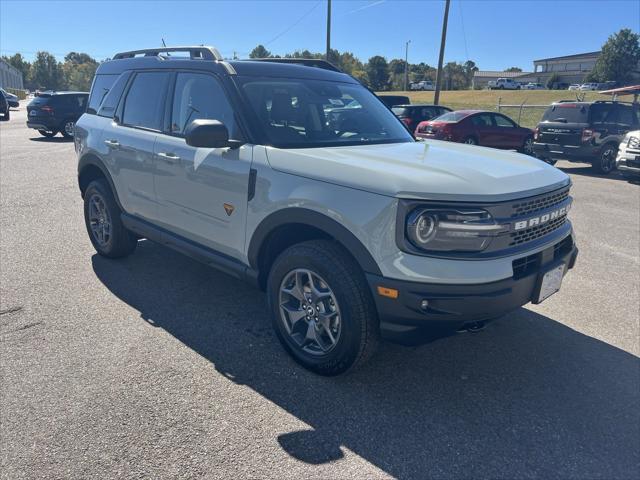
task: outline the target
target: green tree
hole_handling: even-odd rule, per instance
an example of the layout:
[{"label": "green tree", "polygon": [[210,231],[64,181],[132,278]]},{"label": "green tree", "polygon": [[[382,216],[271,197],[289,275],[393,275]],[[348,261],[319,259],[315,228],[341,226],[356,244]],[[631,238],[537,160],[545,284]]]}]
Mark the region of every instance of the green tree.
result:
[{"label": "green tree", "polygon": [[555,88],[560,81],[560,77],[557,73],[553,73],[549,78],[546,84],[546,87],[551,90]]},{"label": "green tree", "polygon": [[31,67],[31,75],[30,82],[34,88],[41,88],[57,90],[64,87],[64,81],[62,68],[53,55],[45,51],[38,51],[36,57],[36,58]]},{"label": "green tree", "polygon": [[510,67],[506,69],[505,68],[504,72],[522,72],[522,69],[518,67]]},{"label": "green tree", "polygon": [[382,91],[387,89],[389,85],[389,69],[388,64],[385,58],[381,56],[374,56],[369,59],[365,68],[367,75],[369,87],[376,91]]},{"label": "green tree", "polygon": [[444,89],[449,90],[459,90],[467,88],[467,75],[463,65],[456,62],[449,62],[443,67],[444,79]]},{"label": "green tree", "polygon": [[391,86],[391,90],[400,90],[404,89],[405,61],[402,59],[392,59],[389,63],[389,67]]},{"label": "green tree", "polygon": [[463,69],[465,73],[466,81],[466,88],[468,88],[472,85],[474,73],[479,70],[475,62],[468,59],[463,65]]},{"label": "green tree", "polygon": [[71,52],[65,56],[65,61],[62,65],[63,81],[64,87],[70,90],[85,91],[89,90],[98,65],[97,61],[89,55],[85,53],[75,52]]},{"label": "green tree", "polygon": [[25,86],[28,84],[30,75],[31,64],[25,60],[23,56],[19,52],[9,57],[5,56],[2,57],[5,61],[21,72],[23,78],[23,82]]},{"label": "green tree", "polygon": [[639,35],[635,33],[630,29],[626,28],[610,36],[603,46],[601,54],[597,60],[591,76],[593,81],[603,82],[608,81],[614,81],[623,84],[631,80],[631,74],[637,67],[640,57]]},{"label": "green tree", "polygon": [[249,57],[253,59],[254,58],[266,58],[271,57],[271,52],[267,50],[264,46],[260,44],[260,45],[257,46],[250,52]]}]

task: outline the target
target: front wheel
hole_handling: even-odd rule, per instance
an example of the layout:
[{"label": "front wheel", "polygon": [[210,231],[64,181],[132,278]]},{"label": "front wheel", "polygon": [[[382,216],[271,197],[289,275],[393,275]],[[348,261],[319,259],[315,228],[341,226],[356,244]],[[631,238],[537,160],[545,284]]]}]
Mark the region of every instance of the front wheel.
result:
[{"label": "front wheel", "polygon": [[304,367],[320,375],[331,376],[341,374],[362,364],[371,356],[377,345],[379,334],[377,315],[371,294],[361,269],[348,253],[339,245],[334,242],[325,240],[316,240],[298,244],[286,249],[276,260],[268,277],[267,294],[274,328],[280,342],[293,359]]},{"label": "front wheel", "polygon": [[469,136],[470,137],[466,137],[463,141],[464,144],[473,145],[478,145],[478,143],[475,137]]},{"label": "front wheel", "polygon": [[2,120],[5,121],[9,121],[10,119],[10,110],[8,107],[7,109],[3,116]]},{"label": "front wheel", "polygon": [[125,228],[121,220],[121,212],[108,183],[103,178],[90,183],[84,194],[84,212],[86,228],[93,246],[100,255],[110,258],[118,258],[127,256],[133,252],[137,245],[137,238]]},{"label": "front wheel", "polygon": [[57,133],[57,131],[50,131],[39,129],[41,130],[38,130],[39,134],[47,138],[51,138],[55,136]]},{"label": "front wheel", "polygon": [[608,174],[612,172],[615,168],[615,163],[616,155],[618,150],[618,146],[613,143],[609,143],[604,145],[599,154],[598,158],[594,159],[592,166],[597,173],[604,174]]}]

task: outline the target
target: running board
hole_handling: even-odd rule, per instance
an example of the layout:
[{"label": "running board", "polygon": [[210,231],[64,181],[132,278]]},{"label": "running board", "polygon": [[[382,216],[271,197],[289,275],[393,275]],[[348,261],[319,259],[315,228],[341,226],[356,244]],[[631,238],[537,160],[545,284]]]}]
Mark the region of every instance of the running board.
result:
[{"label": "running board", "polygon": [[126,213],[122,213],[121,218],[125,228],[138,235],[156,243],[166,246],[188,256],[193,259],[212,267],[236,278],[246,282],[257,288],[258,284],[258,272],[238,260],[172,233],[149,222],[138,218]]}]

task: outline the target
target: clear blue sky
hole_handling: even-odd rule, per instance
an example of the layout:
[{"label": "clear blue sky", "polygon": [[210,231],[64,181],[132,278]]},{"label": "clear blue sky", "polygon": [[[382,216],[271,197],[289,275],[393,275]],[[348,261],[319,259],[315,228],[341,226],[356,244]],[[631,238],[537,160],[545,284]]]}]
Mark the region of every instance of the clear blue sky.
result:
[{"label": "clear blue sky", "polygon": [[[169,45],[200,44],[213,45],[230,58],[235,50],[244,58],[253,47],[262,42],[273,53],[283,54],[298,49],[325,51],[326,0],[268,1],[82,1],[41,2],[0,0],[0,53],[7,56],[19,51],[31,60],[37,50],[47,50],[61,58],[69,51],[83,51],[101,60],[119,51],[160,45],[163,37]],[[640,2],[636,0],[546,1],[522,1],[452,0],[445,61],[474,60],[483,70],[500,70],[514,65],[531,71],[533,59],[598,50],[610,34],[624,27],[640,31]],[[367,0],[333,0],[332,47],[342,51],[351,51],[363,61],[376,54],[391,58],[403,58],[405,41],[410,40],[409,61],[416,64],[421,61],[436,65],[444,1]]]}]

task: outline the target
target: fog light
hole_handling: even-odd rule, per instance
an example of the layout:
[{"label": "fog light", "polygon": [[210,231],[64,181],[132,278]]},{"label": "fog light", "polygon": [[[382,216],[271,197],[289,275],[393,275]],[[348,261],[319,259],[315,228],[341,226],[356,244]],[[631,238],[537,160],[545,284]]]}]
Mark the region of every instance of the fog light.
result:
[{"label": "fog light", "polygon": [[429,306],[429,301],[425,299],[424,298],[421,302],[420,307],[423,310],[427,310]]}]

